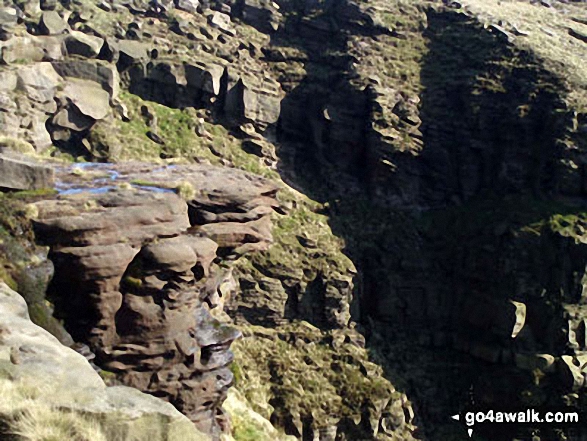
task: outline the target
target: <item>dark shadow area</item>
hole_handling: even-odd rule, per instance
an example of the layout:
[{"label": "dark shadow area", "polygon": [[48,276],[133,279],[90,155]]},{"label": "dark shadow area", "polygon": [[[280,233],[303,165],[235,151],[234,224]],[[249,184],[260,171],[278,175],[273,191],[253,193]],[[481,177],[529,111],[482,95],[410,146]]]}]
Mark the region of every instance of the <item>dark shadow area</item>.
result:
[{"label": "dark shadow area", "polygon": [[[55,268],[54,274],[47,288],[47,299],[52,302],[55,308],[54,317],[63,322],[74,341],[84,341],[89,332],[98,320],[95,309],[85,296],[78,294],[82,292],[100,291],[95,287],[88,286],[88,282],[84,280],[85,268],[78,262],[72,262],[71,258],[58,251],[50,251],[47,258],[52,262]],[[37,227],[35,233],[38,238],[44,238],[44,232]]]},{"label": "dark shadow area", "polygon": [[[580,285],[568,279],[587,264],[587,252],[556,234],[521,234],[520,229],[532,224],[544,226],[553,215],[569,216],[586,210],[584,201],[561,201],[559,195],[582,197],[564,182],[559,142],[568,124],[561,96],[566,91],[561,81],[544,71],[530,54],[517,50],[499,34],[458,13],[428,11],[428,51],[421,64],[422,93],[420,107],[424,148],[420,155],[402,156],[398,168],[378,190],[383,193],[397,190],[397,181],[419,180],[408,202],[418,210],[387,204],[375,197],[369,169],[372,159],[369,91],[354,88],[345,49],[348,33],[372,31],[340,15],[344,2],[332,2],[328,10],[296,13],[271,40],[274,46],[298,48],[307,55],[305,78],[285,96],[277,129],[281,178],[314,200],[328,204],[331,231],[346,241],[346,252],[360,271],[355,280],[354,315],[390,381],[412,399],[423,439],[455,439],[466,430],[450,421],[450,416],[472,403],[495,404],[560,403],[561,387],[551,375],[541,382],[514,365],[514,354],[544,352],[559,354],[567,350],[562,333],[563,301],[578,302]],[[526,304],[528,312],[525,331],[514,342],[511,337],[509,304],[511,300]],[[512,440],[514,434],[485,433],[485,440]],[[314,320],[295,303],[300,319]],[[554,440],[554,432],[542,435]],[[527,431],[521,439],[530,439]]]},{"label": "dark shadow area", "polygon": [[558,140],[562,139],[568,122],[563,115],[565,108],[563,97],[566,88],[560,80],[541,68],[529,52],[519,50],[509,43],[507,37],[492,29],[485,30],[472,23],[468,16],[454,12],[429,12],[426,36],[430,44],[422,64],[421,79],[423,87],[421,98],[422,129],[426,145],[421,158],[427,172],[423,176],[425,187],[432,189],[431,200],[443,198],[444,205],[457,201],[463,202],[473,197],[489,192],[498,196],[512,194],[528,194],[538,198],[557,193],[558,163],[562,154]]}]

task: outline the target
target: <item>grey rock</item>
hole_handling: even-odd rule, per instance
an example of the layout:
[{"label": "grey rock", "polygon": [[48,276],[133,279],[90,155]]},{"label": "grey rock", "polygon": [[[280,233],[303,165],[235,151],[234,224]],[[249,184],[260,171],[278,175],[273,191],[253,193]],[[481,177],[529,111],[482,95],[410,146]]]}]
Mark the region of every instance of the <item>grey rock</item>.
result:
[{"label": "grey rock", "polygon": [[105,118],[110,112],[110,94],[102,88],[98,83],[91,81],[69,78],[65,85],[61,95],[67,98],[82,114],[95,120],[99,120]]},{"label": "grey rock", "polygon": [[186,12],[195,13],[197,12],[199,7],[200,7],[200,3],[199,0],[176,0],[175,4],[178,9],[186,11]]},{"label": "grey rock", "polygon": [[230,35],[235,35],[234,27],[233,26],[229,15],[221,12],[216,11],[208,17],[208,21],[211,26],[220,30]]},{"label": "grey rock", "polygon": [[51,63],[46,62],[24,67],[18,70],[18,82],[19,86],[24,88],[47,89],[55,89],[62,82],[62,78],[56,72]]},{"label": "grey rock", "polygon": [[25,92],[30,99],[38,103],[48,103],[53,102],[54,95],[56,90],[63,81],[49,62],[43,62],[24,67],[17,71],[18,80],[17,81],[17,88]]},{"label": "grey rock", "polygon": [[54,382],[63,387],[79,388],[83,387],[92,388],[104,387],[104,383],[96,372],[91,369],[84,358],[75,352],[61,345],[58,340],[46,331],[32,323],[29,318],[27,306],[24,299],[2,282],[0,282],[0,308],[2,319],[0,326],[3,337],[1,347],[4,350],[11,348],[13,364],[17,360],[18,369],[17,373],[18,377],[33,378]]},{"label": "grey rock", "polygon": [[118,53],[119,70],[123,70],[126,68],[135,64],[147,61],[150,57],[149,55],[151,48],[149,44],[142,42],[130,40],[121,40],[111,44],[115,46]]},{"label": "grey rock", "polygon": [[1,57],[4,64],[11,64],[27,62],[39,62],[44,60],[45,53],[41,45],[38,44],[38,39],[27,36],[25,37],[13,38],[1,46]]},{"label": "grey rock", "polygon": [[15,8],[9,7],[0,8],[0,39],[8,39],[11,35],[18,22],[19,17],[18,12]]},{"label": "grey rock", "polygon": [[53,10],[56,8],[58,1],[56,0],[40,0],[40,6],[42,10]]},{"label": "grey rock", "polygon": [[514,359],[515,363],[518,368],[532,372],[536,369],[539,369],[543,372],[552,372],[554,369],[555,357],[549,354],[515,354]]},{"label": "grey rock", "polygon": [[150,10],[158,14],[160,14],[165,13],[169,11],[173,8],[174,4],[173,0],[155,0],[154,2],[153,0],[149,6]]},{"label": "grey rock", "polygon": [[68,29],[68,25],[65,20],[62,19],[56,11],[45,11],[42,15],[40,20],[39,27],[42,33],[46,35],[56,35],[64,33]]},{"label": "grey rock", "polygon": [[94,58],[98,56],[103,45],[104,45],[104,41],[102,38],[90,35],[77,31],[71,31],[69,35],[65,39],[65,45],[68,55],[78,55],[89,58]]},{"label": "grey rock", "polygon": [[587,43],[587,32],[579,29],[569,29],[569,35],[585,43]]},{"label": "grey rock", "polygon": [[584,378],[581,371],[580,367],[575,365],[573,357],[568,355],[562,355],[558,363],[557,368],[562,384],[569,390],[578,391],[584,384]]},{"label": "grey rock", "polygon": [[8,91],[12,91],[16,89],[17,85],[17,76],[15,72],[9,71],[2,71],[0,74],[0,91],[4,92]]},{"label": "grey rock", "polygon": [[250,85],[241,78],[236,83],[229,88],[225,105],[225,112],[234,122],[239,124],[248,121],[262,125],[273,124],[279,119],[281,98],[277,89],[278,87],[271,83],[267,84],[262,83],[257,85],[252,84]]},{"label": "grey rock", "polygon": [[54,182],[54,172],[52,167],[40,164],[20,155],[14,155],[6,153],[0,153],[0,187],[15,190],[32,190],[52,187]]},{"label": "grey rock", "polygon": [[187,84],[185,78],[183,66],[166,62],[158,62],[160,63],[153,64],[149,71],[148,75],[149,79],[159,83],[177,86],[184,86]]},{"label": "grey rock", "polygon": [[101,1],[98,5],[99,8],[107,12],[111,12],[112,10],[112,5],[108,3],[108,2],[104,0],[105,1]]},{"label": "grey rock", "polygon": [[[68,107],[62,109],[54,115],[51,121],[53,125],[63,129],[67,129],[79,132],[88,129],[94,124],[95,120],[82,114],[76,107]],[[60,131],[52,133],[54,141],[69,139],[69,135],[67,132]]]},{"label": "grey rock", "polygon": [[37,37],[34,43],[43,50],[44,54],[43,61],[56,61],[64,59],[63,35],[59,35],[57,36],[45,36]]},{"label": "grey rock", "polygon": [[282,16],[282,15],[276,7],[274,2],[270,0],[242,0],[240,5],[240,15],[243,21],[248,24],[263,32],[269,33],[274,32],[278,29]]},{"label": "grey rock", "polygon": [[100,84],[102,88],[109,93],[111,101],[117,99],[120,88],[120,80],[118,72],[114,66],[110,64],[93,61],[77,60],[69,60],[51,63],[56,72],[63,77],[71,77],[86,80]]},{"label": "grey rock", "polygon": [[260,140],[254,139],[250,139],[243,141],[242,146],[243,150],[247,152],[266,159],[270,161],[276,161],[277,159],[274,149],[272,145],[266,142]]},{"label": "grey rock", "polygon": [[37,152],[41,152],[52,146],[52,141],[49,133],[46,128],[45,123],[46,118],[43,114],[43,119],[39,118],[34,120],[31,128],[29,131],[29,141],[34,147]]},{"label": "grey rock", "polygon": [[185,64],[185,74],[187,85],[207,92],[216,96],[220,94],[221,80],[225,70],[223,66],[215,64],[206,65],[202,64],[198,65]]}]

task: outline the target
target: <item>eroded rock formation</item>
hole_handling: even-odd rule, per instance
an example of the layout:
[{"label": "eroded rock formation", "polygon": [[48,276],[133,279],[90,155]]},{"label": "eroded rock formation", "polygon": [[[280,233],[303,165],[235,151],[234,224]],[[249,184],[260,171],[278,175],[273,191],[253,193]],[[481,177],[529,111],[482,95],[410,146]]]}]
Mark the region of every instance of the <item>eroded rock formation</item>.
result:
[{"label": "eroded rock formation", "polygon": [[210,309],[221,309],[226,296],[230,295],[228,259],[247,252],[266,249],[271,241],[269,214],[278,206],[275,196],[278,187],[268,181],[245,173],[200,166],[178,166],[160,167],[141,164],[87,167],[80,178],[67,169],[60,171],[60,196],[36,203],[39,215],[35,223],[36,234],[40,242],[50,246],[49,256],[56,268],[48,293],[55,303],[56,314],[63,319],[75,340],[87,343],[96,356],[96,363],[104,369],[114,372],[121,383],[162,398],[172,403],[203,431],[217,438],[228,423],[223,416],[221,405],[232,382],[232,374],[228,367],[233,358],[228,346],[240,335],[238,331],[212,317]]}]

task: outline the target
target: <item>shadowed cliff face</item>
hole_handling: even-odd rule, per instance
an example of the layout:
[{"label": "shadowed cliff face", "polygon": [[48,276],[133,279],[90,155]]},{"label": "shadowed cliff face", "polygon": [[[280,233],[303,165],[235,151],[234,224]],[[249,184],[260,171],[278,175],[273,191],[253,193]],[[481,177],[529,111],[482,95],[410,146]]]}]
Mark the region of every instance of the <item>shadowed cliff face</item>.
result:
[{"label": "shadowed cliff face", "polygon": [[[351,36],[361,35],[340,13],[343,3],[331,3],[329,7],[317,8],[311,19],[296,20],[296,14],[272,40],[282,53],[293,46],[307,55],[303,80],[285,76],[281,80],[285,91],[278,131],[282,175],[301,191],[329,204],[330,226],[346,242],[346,251],[359,270],[355,280],[355,318],[365,325],[373,346],[388,357],[387,372],[396,384],[407,383],[407,391],[417,406],[417,415],[432,440],[452,433],[445,419],[473,399],[478,403],[562,404],[582,382],[576,366],[586,348],[580,319],[586,259],[582,229],[585,208],[581,140],[575,130],[576,110],[565,101],[569,90],[564,80],[544,67],[531,51],[520,49],[500,27],[483,28],[475,18],[462,11],[430,9],[412,26],[427,45],[419,62],[417,96],[407,85],[393,109],[400,122],[418,128],[417,142],[383,137],[373,126],[382,87],[374,71],[370,81],[357,86],[356,74],[368,59],[350,60],[340,49],[355,44]],[[372,26],[362,31],[374,39],[396,38],[395,48],[414,35],[391,36]],[[498,439],[512,439],[513,433],[505,433]],[[536,380],[536,368],[546,376]],[[554,431],[541,434],[551,440]]]},{"label": "shadowed cliff face", "polygon": [[[564,98],[568,88],[552,73],[541,69],[531,53],[515,48],[508,44],[507,37],[495,31],[481,29],[464,14],[428,12],[428,26],[424,35],[429,40],[428,51],[422,62],[421,82],[423,87],[421,106],[422,128],[425,144],[422,154],[423,170],[427,199],[443,205],[466,200],[488,191],[496,195],[525,194],[536,196],[558,195],[581,196],[583,191],[578,181],[580,173],[565,173],[563,161],[565,157],[562,145],[565,133],[572,125],[572,110],[565,107]],[[575,177],[575,183],[568,182],[569,174]]]},{"label": "shadowed cliff face", "polygon": [[[76,341],[87,343],[96,355],[96,363],[104,369],[115,373],[118,381],[171,402],[203,431],[216,438],[229,427],[221,407],[234,378],[228,367],[233,358],[228,346],[241,335],[236,329],[217,320],[209,312],[220,309],[234,286],[226,260],[250,251],[264,249],[271,240],[269,214],[277,204],[274,198],[276,187],[261,179],[250,175],[203,167],[160,167],[137,164],[133,166],[87,166],[84,178],[79,179],[68,169],[61,170],[60,194],[56,199],[38,202],[39,218],[35,225],[38,241],[52,247],[49,256],[56,269],[47,295],[54,300],[57,316],[65,320],[66,326]],[[109,176],[106,187],[102,178],[91,178],[92,173]],[[176,194],[177,185],[184,189],[186,201]],[[140,177],[145,184],[130,185]],[[118,187],[124,181],[127,189]]]}]

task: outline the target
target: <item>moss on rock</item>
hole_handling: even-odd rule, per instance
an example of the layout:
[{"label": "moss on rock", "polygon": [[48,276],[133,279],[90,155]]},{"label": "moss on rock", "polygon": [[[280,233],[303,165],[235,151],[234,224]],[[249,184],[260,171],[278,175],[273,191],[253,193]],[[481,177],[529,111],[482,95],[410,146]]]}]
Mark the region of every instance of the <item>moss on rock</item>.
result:
[{"label": "moss on rock", "polygon": [[[233,345],[238,370],[242,373],[235,387],[247,398],[257,412],[297,436],[310,429],[316,431],[336,427],[343,433],[350,429],[344,425],[353,420],[358,425],[348,435],[364,437],[365,433],[358,429],[360,423],[369,426],[368,418],[382,419],[386,413],[403,420],[403,406],[410,406],[402,393],[398,393],[389,381],[385,379],[381,368],[369,360],[367,353],[357,342],[361,339],[350,330],[323,332],[306,322],[293,322],[275,329],[249,326],[241,328],[245,337]],[[396,428],[395,436],[404,436],[409,440],[410,424],[402,421]],[[387,439],[388,434],[381,432],[376,439]]]},{"label": "moss on rock", "polygon": [[38,191],[24,191],[4,194],[0,195],[0,278],[12,289],[21,293],[27,303],[32,321],[50,332],[64,343],[70,340],[61,323],[53,317],[52,305],[46,299],[46,288],[52,274],[52,266],[46,259],[46,249],[36,246],[31,224],[30,212],[27,208],[31,202],[53,193],[53,190],[42,190]]}]

